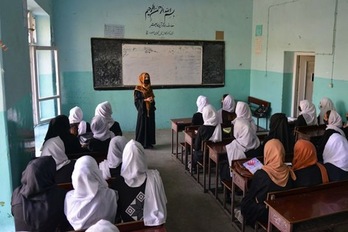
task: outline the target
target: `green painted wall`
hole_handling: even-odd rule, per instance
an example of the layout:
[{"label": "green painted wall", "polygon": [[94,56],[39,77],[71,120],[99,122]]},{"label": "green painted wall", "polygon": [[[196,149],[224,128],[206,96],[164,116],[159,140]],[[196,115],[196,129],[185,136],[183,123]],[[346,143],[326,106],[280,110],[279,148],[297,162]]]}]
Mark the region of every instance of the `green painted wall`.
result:
[{"label": "green painted wall", "polygon": [[[133,131],[136,123],[136,113],[133,101],[133,90],[93,91],[93,84],[90,39],[92,37],[104,37],[104,24],[114,24],[123,25],[125,29],[125,38],[156,39],[215,40],[215,31],[224,31],[226,47],[225,56],[226,63],[225,86],[220,88],[155,89],[156,101],[156,128],[170,128],[170,118],[185,117],[191,117],[196,110],[195,102],[198,95],[206,95],[216,108],[220,108],[220,99],[225,92],[231,94],[237,99],[245,99],[249,95],[250,75],[250,59],[251,42],[250,38],[252,18],[252,0],[220,0],[213,2],[209,0],[177,1],[144,1],[126,0],[108,1],[104,0],[98,1],[87,0],[81,1],[60,0],[54,2],[53,28],[57,47],[59,48],[60,66],[62,78],[63,111],[66,115],[73,106],[78,105],[84,110],[85,120],[90,120],[94,114],[94,110],[97,104],[106,100],[111,102],[114,112],[113,117],[120,122],[122,129],[126,131]],[[175,18],[171,22],[175,26],[169,29],[163,28],[159,30],[173,30],[173,35],[159,36],[150,35],[145,32],[150,28],[146,25],[145,12],[152,5],[175,9]],[[134,76],[135,85],[138,80]]]},{"label": "green painted wall", "polygon": [[[281,111],[290,116],[292,103],[293,91],[293,59],[291,59],[295,52],[311,52],[315,54],[315,77],[313,93],[313,104],[318,105],[321,98],[325,96],[331,98],[336,103],[340,113],[343,116],[347,110],[347,103],[345,103],[346,94],[343,90],[348,88],[348,79],[346,65],[348,61],[347,50],[348,52],[348,24],[347,26],[348,16],[346,13],[348,9],[348,0],[273,0],[271,1],[254,1],[253,8],[253,26],[251,60],[251,67],[250,94],[271,100],[273,111]],[[331,77],[335,83],[332,89],[328,87]],[[256,29],[262,27],[262,33],[256,33]],[[268,91],[271,87],[272,91]]]}]

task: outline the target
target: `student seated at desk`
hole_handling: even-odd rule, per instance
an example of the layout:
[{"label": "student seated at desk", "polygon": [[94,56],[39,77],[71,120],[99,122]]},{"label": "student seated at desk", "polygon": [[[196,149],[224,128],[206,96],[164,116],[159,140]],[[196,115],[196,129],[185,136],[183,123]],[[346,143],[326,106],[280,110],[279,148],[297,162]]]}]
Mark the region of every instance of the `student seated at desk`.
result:
[{"label": "student seated at desk", "polygon": [[69,117],[70,129],[70,133],[74,135],[79,138],[79,140],[82,145],[86,143],[88,139],[90,139],[93,135],[91,131],[90,125],[91,124],[83,120],[83,113],[80,107],[76,106],[69,111]]},{"label": "student seated at desk", "polygon": [[209,104],[203,108],[202,117],[203,115],[204,124],[202,125],[198,128],[196,137],[194,143],[194,147],[192,163],[191,167],[193,173],[196,173],[197,163],[198,161],[202,161],[203,159],[203,155],[202,146],[203,142],[209,140],[214,142],[221,141],[222,139],[222,133],[221,124],[218,123],[219,119],[217,114],[213,106]]},{"label": "student seated at desk", "polygon": [[343,136],[339,133],[335,133],[331,135],[326,144],[323,153],[323,162],[327,170],[330,181],[334,181],[347,180],[348,178],[348,140]]},{"label": "student seated at desk", "polygon": [[220,174],[222,180],[231,180],[230,166],[233,160],[243,159],[243,158],[260,156],[262,153],[260,143],[255,131],[252,128],[250,121],[243,118],[239,118],[234,121],[234,129],[233,134],[235,139],[231,143],[226,146],[228,160],[224,162],[221,162],[221,169]]},{"label": "student seated at desk", "polygon": [[293,132],[290,128],[287,117],[284,113],[276,113],[271,116],[270,121],[270,126],[269,133],[265,139],[263,141],[263,146],[268,141],[271,139],[279,139],[282,143],[285,149],[286,153],[291,153],[293,152],[294,142],[294,137]]},{"label": "student seated at desk", "polygon": [[329,182],[328,174],[326,169],[324,165],[318,162],[317,157],[316,150],[315,146],[311,142],[307,140],[300,139],[295,143],[294,150],[294,154],[292,164],[292,168],[296,176],[296,179],[294,183],[295,187],[306,187]]},{"label": "student seated at desk", "polygon": [[98,116],[94,116],[91,122],[91,129],[93,134],[93,138],[91,139],[90,140],[88,144],[88,148],[90,151],[94,151],[107,152],[111,138],[115,137],[114,133],[109,130],[107,124],[104,119],[100,116],[96,115]]},{"label": "student seated at desk", "polygon": [[74,190],[69,191],[66,195],[64,205],[64,212],[68,220],[74,229],[75,230],[85,230],[100,220],[103,219],[110,221],[111,223],[115,223],[117,208],[117,201],[118,197],[117,192],[109,188],[107,183],[103,178],[96,162],[95,159],[90,156],[81,156],[76,162],[74,170],[72,174],[72,183]]},{"label": "student seated at desk", "polygon": [[295,123],[295,126],[304,126],[317,125],[317,118],[315,105],[307,100],[302,100],[300,101],[300,105],[299,107],[300,113]]},{"label": "student seated at desk", "polygon": [[68,117],[65,115],[59,115],[54,118],[50,120],[49,126],[44,140],[43,147],[45,143],[45,142],[51,138],[58,136],[59,136],[64,143],[65,149],[65,153],[69,155],[70,154],[77,153],[85,151],[81,146],[79,141],[78,138],[70,133],[70,125]]},{"label": "student seated at desk", "polygon": [[11,205],[11,209],[15,224],[16,231],[66,231],[72,228],[71,227],[64,213],[64,202],[66,191],[57,187],[55,181],[56,164],[52,157],[40,157],[29,162],[26,168],[22,174],[21,185],[15,189],[12,195]]},{"label": "student seated at desk", "polygon": [[222,108],[217,111],[218,116],[220,125],[221,124],[231,124],[231,121],[236,117],[235,110],[235,106],[236,106],[234,98],[230,95],[229,94],[225,96],[222,101]]},{"label": "student seated at desk", "polygon": [[101,219],[95,224],[88,228],[85,232],[119,232],[119,230],[115,225],[110,222],[106,220]]},{"label": "student seated at desk", "polygon": [[108,101],[105,101],[99,104],[98,104],[95,110],[95,116],[99,115],[100,116],[104,119],[107,124],[109,130],[112,131],[115,135],[122,135],[122,131],[119,123],[112,118],[112,113],[113,113],[111,105]]},{"label": "student seated at desk", "polygon": [[257,129],[257,127],[252,117],[252,114],[249,106],[247,103],[240,101],[238,101],[236,105],[235,114],[236,112],[236,117],[232,123],[238,119],[241,118],[245,119],[250,122],[251,129],[256,133]]},{"label": "student seated at desk", "polygon": [[197,108],[197,112],[193,115],[192,120],[192,125],[203,125],[204,121],[203,120],[202,112],[204,107],[209,104],[207,97],[206,97],[202,95],[199,95],[196,101]]},{"label": "student seated at desk", "polygon": [[324,120],[324,115],[325,115],[327,111],[332,110],[336,110],[333,103],[331,99],[326,97],[323,97],[320,101],[319,106],[320,112],[318,116],[318,124],[320,125],[325,123]]},{"label": "student seated at desk", "polygon": [[256,171],[251,181],[249,189],[246,194],[241,203],[241,213],[245,219],[246,223],[254,227],[256,221],[267,221],[268,217],[268,210],[264,202],[266,200],[268,192],[285,190],[293,188],[293,181],[296,177],[293,171],[284,163],[285,155],[285,151],[281,142],[277,139],[271,139],[265,144],[264,153],[264,164],[261,170]]},{"label": "student seated at desk", "polygon": [[117,214],[123,223],[124,222],[143,220],[146,227],[147,226],[155,226],[164,224],[166,222],[167,212],[166,205],[167,201],[161,177],[157,170],[148,170],[146,158],[144,149],[140,143],[132,139],[126,145],[123,152],[123,160],[121,168],[121,175],[113,184],[113,188],[119,193],[118,208]]},{"label": "student seated at desk", "polygon": [[66,154],[65,153],[65,147],[63,142],[60,138],[59,136],[50,139],[46,141],[42,149],[41,157],[42,156],[52,156],[56,163],[56,168],[55,179],[56,183],[68,183],[72,182],[71,177],[73,170],[74,170],[75,160],[69,160]]},{"label": "student seated at desk", "polygon": [[128,141],[124,136],[115,136],[115,137],[111,139],[109,146],[107,155],[107,159],[99,163],[99,168],[102,172],[103,178],[106,180],[111,178],[112,177],[116,177],[120,175],[121,166],[122,162],[122,155],[124,148],[126,145]]},{"label": "student seated at desk", "polygon": [[321,163],[323,160],[323,153],[326,145],[329,139],[333,134],[337,133],[345,137],[345,134],[342,129],[342,119],[340,115],[334,110],[328,110],[324,116],[324,121],[327,126],[323,136],[322,137],[318,142],[316,145],[318,159]]}]

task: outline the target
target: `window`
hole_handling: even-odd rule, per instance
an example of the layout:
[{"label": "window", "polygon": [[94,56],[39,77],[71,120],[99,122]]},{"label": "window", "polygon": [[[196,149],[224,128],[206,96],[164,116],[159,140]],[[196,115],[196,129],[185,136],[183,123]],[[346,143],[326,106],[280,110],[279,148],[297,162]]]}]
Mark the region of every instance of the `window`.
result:
[{"label": "window", "polygon": [[36,125],[47,122],[53,118],[61,113],[61,106],[60,83],[57,58],[57,51],[54,47],[36,46],[31,45],[30,48],[31,59],[32,81],[33,103],[34,121],[34,125]]}]

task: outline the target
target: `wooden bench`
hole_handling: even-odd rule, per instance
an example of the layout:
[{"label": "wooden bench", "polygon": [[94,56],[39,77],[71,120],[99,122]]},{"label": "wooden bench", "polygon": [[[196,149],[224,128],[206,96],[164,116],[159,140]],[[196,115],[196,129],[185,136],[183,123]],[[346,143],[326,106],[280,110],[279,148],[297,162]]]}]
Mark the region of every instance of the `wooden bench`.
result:
[{"label": "wooden bench", "polygon": [[[257,118],[257,131],[261,131],[268,130],[268,120],[271,107],[271,103],[267,101],[253,97],[249,96],[248,98],[248,102],[250,109],[252,113],[252,116]],[[259,119],[261,118],[265,118],[266,120],[266,128],[263,128],[259,127]],[[263,114],[261,115],[257,114],[258,109],[260,109],[263,108],[264,110]]]},{"label": "wooden bench", "polygon": [[348,225],[348,181],[339,181],[308,187],[298,188],[284,191],[269,193],[268,198],[265,202],[269,209],[269,216],[267,228],[267,231],[272,231],[274,225],[278,230],[290,232],[293,231],[299,231],[303,232],[308,231],[331,231],[337,226]]}]

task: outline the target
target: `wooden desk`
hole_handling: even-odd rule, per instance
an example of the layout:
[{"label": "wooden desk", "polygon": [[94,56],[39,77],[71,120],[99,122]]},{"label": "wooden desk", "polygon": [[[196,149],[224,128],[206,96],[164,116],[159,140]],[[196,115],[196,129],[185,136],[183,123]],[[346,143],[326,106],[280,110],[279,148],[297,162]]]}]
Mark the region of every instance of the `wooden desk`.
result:
[{"label": "wooden desk", "polygon": [[211,189],[211,162],[213,161],[215,164],[215,188],[214,195],[216,199],[218,199],[218,195],[219,175],[219,167],[220,161],[224,160],[222,159],[227,159],[227,152],[225,146],[225,145],[229,144],[232,140],[232,138],[230,139],[224,139],[223,141],[214,143],[215,142],[209,142],[208,141],[207,146],[209,150],[208,171],[208,191],[212,190]]},{"label": "wooden desk", "polygon": [[273,199],[266,200],[265,203],[269,208],[268,231],[272,231],[273,227],[274,226],[280,230],[286,232],[292,232],[295,224],[306,222],[320,218],[320,220],[325,220],[325,218],[330,216],[348,212],[348,181],[325,184],[301,189],[296,189],[284,191],[283,195],[279,195]]},{"label": "wooden desk", "polygon": [[[171,119],[171,152],[176,155],[177,159],[178,157],[178,143],[179,145],[178,138],[178,133],[184,130],[186,126],[187,126],[191,125],[192,119],[190,118],[180,118],[176,119]],[[174,133],[175,135],[175,144],[176,148],[175,153],[174,152]]]},{"label": "wooden desk", "polygon": [[[188,170],[188,154],[190,151],[191,159],[190,157],[191,165],[192,165],[193,157],[193,150],[194,140],[196,136],[197,131],[195,130],[186,130],[184,131],[185,145],[185,169]],[[193,175],[192,171],[192,167],[191,168],[191,175]]]},{"label": "wooden desk", "polygon": [[294,131],[295,135],[295,140],[302,139],[308,140],[315,143],[317,141],[324,135],[326,129],[326,125],[314,125],[312,126],[303,126],[295,127]]}]

